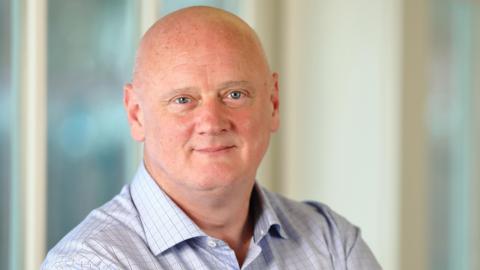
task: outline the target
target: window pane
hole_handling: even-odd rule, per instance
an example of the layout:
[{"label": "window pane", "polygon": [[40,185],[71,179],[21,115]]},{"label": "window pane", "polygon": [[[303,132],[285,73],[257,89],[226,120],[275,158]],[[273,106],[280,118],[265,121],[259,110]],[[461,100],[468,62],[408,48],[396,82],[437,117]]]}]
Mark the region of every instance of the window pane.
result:
[{"label": "window pane", "polygon": [[478,139],[475,135],[475,124],[479,119],[475,114],[476,92],[475,79],[477,75],[474,70],[476,53],[479,44],[474,42],[480,38],[475,22],[479,20],[478,5],[470,1],[458,1],[448,0],[438,2],[432,0],[433,12],[432,22],[433,38],[432,86],[429,92],[429,113],[430,195],[431,214],[430,219],[430,237],[431,261],[432,269],[478,269],[474,265],[479,250],[471,250],[477,244],[473,237],[480,234],[480,227],[472,225],[477,223],[475,213],[479,206],[473,204],[480,194],[477,188],[479,179],[475,175],[476,165],[475,156],[479,156]]},{"label": "window pane", "polygon": [[48,248],[50,248],[91,211],[118,193],[121,187],[133,175],[127,175],[126,170],[131,141],[129,134],[126,117],[122,107],[122,97],[123,85],[130,77],[134,49],[137,39],[134,1],[122,0],[83,0],[49,0],[48,5],[48,187]]},{"label": "window pane", "polygon": [[8,269],[9,257],[8,249],[9,241],[8,233],[9,229],[10,201],[10,184],[11,174],[10,176],[11,147],[10,132],[11,128],[11,105],[12,101],[11,92],[11,80],[10,49],[11,35],[10,30],[11,26],[10,7],[10,0],[0,0],[0,90],[0,178],[0,265],[0,269]]}]

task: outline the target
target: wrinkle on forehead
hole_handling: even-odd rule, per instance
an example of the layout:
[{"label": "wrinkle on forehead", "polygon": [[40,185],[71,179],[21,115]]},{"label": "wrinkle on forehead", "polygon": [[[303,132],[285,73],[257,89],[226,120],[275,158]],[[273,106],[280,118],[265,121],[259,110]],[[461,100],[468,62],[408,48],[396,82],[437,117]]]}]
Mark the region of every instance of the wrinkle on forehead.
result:
[{"label": "wrinkle on forehead", "polygon": [[195,61],[195,57],[190,57],[193,51],[197,56],[203,53],[207,55],[220,50],[242,55],[242,56],[252,60],[259,72],[264,72],[268,76],[270,72],[264,51],[256,34],[247,24],[235,15],[219,9],[208,7],[191,7],[171,13],[155,23],[146,33],[141,41],[137,54],[133,77],[134,87],[142,89],[152,76],[161,76],[158,71],[168,69],[171,63],[183,57],[186,64],[190,61]]}]

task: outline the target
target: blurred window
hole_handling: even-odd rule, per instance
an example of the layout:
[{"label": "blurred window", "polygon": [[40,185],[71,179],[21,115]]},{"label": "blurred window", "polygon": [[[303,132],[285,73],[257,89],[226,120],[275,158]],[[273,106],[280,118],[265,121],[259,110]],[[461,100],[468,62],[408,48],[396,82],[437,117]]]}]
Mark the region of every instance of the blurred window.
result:
[{"label": "blurred window", "polygon": [[472,225],[478,223],[476,212],[479,208],[474,199],[480,196],[478,175],[475,178],[475,156],[478,157],[480,149],[474,147],[479,138],[474,136],[476,124],[479,120],[475,113],[475,107],[480,105],[476,99],[478,88],[475,84],[476,76],[474,70],[477,52],[479,48],[480,33],[475,22],[480,21],[480,5],[474,1],[465,1],[446,0],[442,1],[432,1],[432,43],[431,88],[429,92],[428,117],[429,128],[430,194],[430,244],[432,269],[477,269],[473,265],[478,253],[478,247],[476,250],[473,236],[480,234],[480,227]]},{"label": "blurred window", "polygon": [[126,117],[122,106],[123,84],[130,80],[133,56],[138,37],[134,1],[122,0],[49,0],[48,5],[48,191],[47,243],[49,249],[77,224],[92,210],[111,198],[120,191],[122,185],[133,176],[126,171],[131,142]]},{"label": "blurred window", "polygon": [[211,6],[221,8],[229,11],[238,15],[239,7],[239,0],[186,0],[182,1],[174,0],[160,0],[160,15],[164,15],[179,9],[182,8],[195,5]]},{"label": "blurred window", "polygon": [[12,116],[11,75],[11,67],[10,63],[11,55],[10,49],[11,37],[11,27],[10,6],[11,4],[9,0],[0,0],[0,91],[0,180],[0,269],[8,269],[9,259],[9,243],[10,201],[11,158],[11,135]]}]

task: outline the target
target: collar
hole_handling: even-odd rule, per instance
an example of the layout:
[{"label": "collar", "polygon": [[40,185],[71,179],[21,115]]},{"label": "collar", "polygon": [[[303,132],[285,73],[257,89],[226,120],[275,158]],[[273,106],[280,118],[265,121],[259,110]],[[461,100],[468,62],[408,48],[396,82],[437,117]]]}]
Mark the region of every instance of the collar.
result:
[{"label": "collar", "polygon": [[289,239],[280,220],[273,206],[273,202],[269,195],[268,191],[257,183],[256,182],[254,189],[252,193],[251,204],[251,211],[253,212],[255,225],[254,228],[254,242],[257,243],[264,238],[267,234],[274,237],[280,237],[284,239]]},{"label": "collar", "polygon": [[[157,184],[148,172],[142,162],[139,167],[131,185],[131,194],[133,202],[138,210],[138,214],[143,226],[147,243],[153,253],[157,256],[172,247],[180,243],[196,237],[208,237],[171,199]],[[253,241],[257,243],[268,234],[274,237],[288,238],[278,217],[266,190],[265,190],[256,183],[252,192],[251,205],[251,210],[253,214],[255,223]]]},{"label": "collar", "polygon": [[136,207],[145,232],[147,243],[151,250],[156,256],[179,243],[195,237],[206,236],[201,230],[171,199],[157,184],[150,175],[142,162],[138,169],[131,186],[132,199]]}]

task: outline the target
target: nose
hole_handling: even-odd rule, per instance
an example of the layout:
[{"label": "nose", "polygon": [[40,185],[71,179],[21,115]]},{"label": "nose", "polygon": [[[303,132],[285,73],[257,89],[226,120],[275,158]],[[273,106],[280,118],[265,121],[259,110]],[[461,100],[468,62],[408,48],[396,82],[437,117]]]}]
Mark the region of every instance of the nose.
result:
[{"label": "nose", "polygon": [[208,100],[206,99],[202,101],[196,112],[196,129],[198,134],[203,135],[218,135],[227,131],[231,129],[231,124],[228,118],[227,112],[225,106],[217,98],[213,98]]}]

